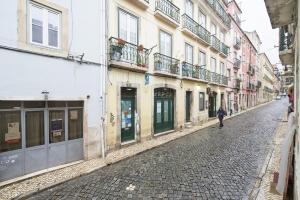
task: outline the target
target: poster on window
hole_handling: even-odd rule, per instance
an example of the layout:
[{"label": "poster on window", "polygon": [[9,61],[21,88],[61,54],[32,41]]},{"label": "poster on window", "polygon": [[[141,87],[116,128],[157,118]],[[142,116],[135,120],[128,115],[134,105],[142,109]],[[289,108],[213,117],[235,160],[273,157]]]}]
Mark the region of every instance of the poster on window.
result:
[{"label": "poster on window", "polygon": [[53,137],[60,137],[62,135],[63,125],[63,119],[55,119],[51,120],[51,130]]},{"label": "poster on window", "polygon": [[76,110],[71,110],[70,113],[70,119],[73,120],[77,120],[78,118],[78,111]]},{"label": "poster on window", "polygon": [[9,144],[18,144],[20,141],[21,135],[19,129],[19,122],[12,122],[14,123],[9,123],[7,124],[7,128],[8,132],[6,133],[5,134],[5,142]]}]

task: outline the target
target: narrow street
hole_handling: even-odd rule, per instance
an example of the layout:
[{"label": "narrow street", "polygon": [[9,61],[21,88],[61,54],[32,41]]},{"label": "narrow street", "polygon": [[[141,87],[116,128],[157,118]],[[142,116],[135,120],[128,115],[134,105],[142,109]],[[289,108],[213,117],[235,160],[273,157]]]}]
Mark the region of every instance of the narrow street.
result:
[{"label": "narrow street", "polygon": [[77,178],[32,196],[30,199],[160,199],[246,199],[255,182],[259,170],[265,159],[279,120],[281,119],[287,107],[287,99],[283,99],[253,110],[233,118],[225,121],[225,126],[222,130],[216,126],[210,127],[135,156],[117,163],[98,170],[88,175]]}]

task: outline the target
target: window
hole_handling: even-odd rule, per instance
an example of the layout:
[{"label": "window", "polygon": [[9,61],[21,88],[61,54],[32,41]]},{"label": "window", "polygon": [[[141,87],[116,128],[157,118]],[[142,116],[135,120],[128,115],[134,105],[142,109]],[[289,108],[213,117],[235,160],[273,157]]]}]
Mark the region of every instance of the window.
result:
[{"label": "window", "polygon": [[32,147],[45,144],[44,143],[44,111],[29,111],[31,112],[26,112],[26,147]]},{"label": "window", "polygon": [[212,57],[211,56],[211,60],[210,67],[212,72],[216,72],[216,59]]},{"label": "window", "polygon": [[205,97],[204,92],[200,92],[199,95],[199,111],[204,111],[205,107],[204,109]]},{"label": "window", "polygon": [[206,54],[204,52],[200,51],[199,52],[199,63],[198,61],[199,65],[203,68],[206,68]]},{"label": "window", "polygon": [[160,31],[160,53],[167,56],[172,57],[172,36],[169,34],[163,31]]},{"label": "window", "polygon": [[212,23],[211,24],[210,30],[211,34],[211,35],[215,35],[216,37],[216,25]]},{"label": "window", "polygon": [[30,3],[30,34],[31,42],[37,44],[50,47],[59,48],[60,36],[60,21],[61,13],[42,6],[35,3]]},{"label": "window", "polygon": [[220,73],[221,75],[225,75],[225,64],[222,62],[220,62]]},{"label": "window", "polygon": [[185,61],[188,63],[193,64],[193,46],[190,45],[186,43],[185,46]]},{"label": "window", "polygon": [[83,137],[83,113],[82,109],[70,109],[68,115],[68,132],[69,130],[68,140],[71,140],[81,138]]},{"label": "window", "polygon": [[49,143],[56,143],[60,142],[65,141],[65,111],[61,110],[50,110],[49,113]]},{"label": "window", "polygon": [[199,9],[199,23],[202,27],[206,28],[206,17]]},{"label": "window", "polygon": [[12,151],[13,150],[21,149],[22,145],[21,140],[21,112],[19,111],[1,111],[0,114],[0,152]]},{"label": "window", "polygon": [[138,18],[120,9],[119,12],[119,38],[120,38],[126,41],[137,45],[138,41]]},{"label": "window", "polygon": [[186,13],[189,17],[193,18],[193,2],[190,0],[186,0],[185,7],[185,11]]}]

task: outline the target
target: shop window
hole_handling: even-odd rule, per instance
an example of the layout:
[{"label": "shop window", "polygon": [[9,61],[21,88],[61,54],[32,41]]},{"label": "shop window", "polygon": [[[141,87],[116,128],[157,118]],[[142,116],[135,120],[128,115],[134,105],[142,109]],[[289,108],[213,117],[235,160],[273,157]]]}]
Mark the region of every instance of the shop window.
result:
[{"label": "shop window", "polygon": [[22,148],[21,139],[21,112],[19,111],[9,111],[11,112],[5,111],[1,111],[0,114],[0,152],[4,152],[9,151],[20,149]]},{"label": "shop window", "polygon": [[68,112],[68,132],[69,132],[68,136],[68,140],[71,140],[81,138],[83,137],[83,110],[81,109],[70,109]]},{"label": "shop window", "polygon": [[205,96],[203,92],[200,92],[199,95],[199,111],[204,111],[204,108]]},{"label": "shop window", "polygon": [[83,101],[68,101],[70,102],[66,102],[68,103],[68,107],[83,107]]},{"label": "shop window", "polygon": [[19,101],[0,101],[0,109],[19,109],[21,106],[21,102]]},{"label": "shop window", "polygon": [[66,107],[66,102],[62,101],[49,101],[48,103],[48,107]]},{"label": "shop window", "polygon": [[24,103],[24,107],[27,108],[45,108],[45,101],[25,101]]},{"label": "shop window", "polygon": [[26,112],[26,147],[32,147],[45,144],[44,143],[44,111],[34,111],[30,112]]},{"label": "shop window", "polygon": [[60,110],[59,111],[55,110],[51,110],[50,112],[49,110],[49,143],[54,143],[61,142],[65,140],[65,112]]}]

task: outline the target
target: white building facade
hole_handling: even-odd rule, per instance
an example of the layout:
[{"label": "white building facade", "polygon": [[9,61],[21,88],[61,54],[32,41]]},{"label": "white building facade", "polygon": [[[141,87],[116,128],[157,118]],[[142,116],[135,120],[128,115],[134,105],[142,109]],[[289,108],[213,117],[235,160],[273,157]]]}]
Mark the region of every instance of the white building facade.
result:
[{"label": "white building facade", "polygon": [[53,167],[79,160],[88,159],[103,155],[104,129],[102,125],[105,114],[105,90],[106,70],[105,35],[106,29],[105,0],[100,1],[92,0],[88,4],[78,0],[73,1],[63,0],[4,0],[0,9],[1,16],[0,23],[2,28],[0,32],[0,53],[1,57],[0,68],[0,181],[3,181]]}]

